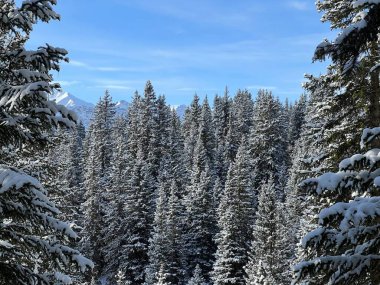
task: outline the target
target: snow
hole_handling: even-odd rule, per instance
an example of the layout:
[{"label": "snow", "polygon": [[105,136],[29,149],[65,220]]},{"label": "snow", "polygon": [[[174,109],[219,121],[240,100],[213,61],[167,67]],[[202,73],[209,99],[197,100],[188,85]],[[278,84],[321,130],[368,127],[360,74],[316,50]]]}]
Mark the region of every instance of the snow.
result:
[{"label": "snow", "polygon": [[374,186],[378,188],[380,187],[380,176],[379,176],[375,178],[374,181]]},{"label": "snow", "polygon": [[72,281],[70,277],[62,273],[58,272],[55,273],[55,278],[58,282],[59,281],[63,284],[72,284]]},{"label": "snow", "polygon": [[334,172],[329,172],[322,175],[316,178],[311,178],[307,179],[302,182],[301,181],[300,187],[303,187],[309,185],[316,185],[316,190],[317,194],[321,194],[325,191],[336,191],[336,190],[343,179],[349,175],[348,173],[341,171],[343,172],[332,173]]},{"label": "snow", "polygon": [[354,0],[352,4],[353,8],[357,8],[364,5],[368,5],[373,4],[375,5],[380,4],[380,0],[356,0],[355,2]]},{"label": "snow", "polygon": [[366,219],[370,218],[374,218],[380,215],[380,197],[367,197],[365,198],[359,197],[354,200],[347,203],[341,202],[337,203],[330,207],[322,210],[319,215],[319,223],[322,224],[332,216],[342,216],[343,218],[340,223],[339,228],[343,231],[347,231],[353,227],[357,228],[361,225],[365,224]]},{"label": "snow", "polygon": [[380,68],[380,63],[375,64],[370,70],[369,73],[371,73]]},{"label": "snow", "polygon": [[84,272],[89,268],[93,269],[94,267],[94,263],[92,261],[85,257],[81,255],[74,255],[72,258],[77,264],[80,269],[81,272]]},{"label": "snow", "polygon": [[368,128],[364,129],[362,134],[361,139],[360,145],[362,149],[369,143],[374,139],[380,135],[380,127],[375,127],[377,128]]},{"label": "snow", "polygon": [[0,247],[4,247],[8,249],[13,248],[14,246],[8,242],[3,240],[0,240]]},{"label": "snow", "polygon": [[38,189],[42,188],[42,185],[34,178],[13,168],[9,167],[5,165],[0,165],[0,183],[1,185],[0,190],[0,194],[1,194],[10,190],[14,188],[17,190],[27,185],[30,185]]},{"label": "snow", "polygon": [[[49,99],[56,102],[57,104],[65,106],[68,109],[72,111],[70,114],[73,118],[75,120],[79,119],[85,127],[88,127],[94,112],[95,105],[79,98],[68,92],[62,91],[54,94]],[[125,114],[128,110],[130,103],[124,100],[116,102],[115,108],[116,114],[121,115]]]},{"label": "snow", "polygon": [[371,166],[375,165],[380,159],[380,149],[372,149],[363,155],[361,154],[356,154],[349,158],[345,159],[344,160],[340,162],[339,167],[340,170],[353,170],[357,164],[358,164],[364,160],[365,160],[366,164],[368,164]]},{"label": "snow", "polygon": [[[361,20],[355,23],[354,23],[343,30],[336,39],[334,43],[334,44],[338,45],[341,44],[346,37],[355,30],[360,30],[366,27],[367,26],[367,22],[366,20],[362,18]],[[363,17],[363,14],[360,14],[360,17]]]},{"label": "snow", "polygon": [[81,106],[85,106],[93,109],[94,105],[90,103],[80,99],[71,94],[67,92],[57,92],[57,93],[53,95],[48,99],[55,101],[56,101],[57,104],[63,105],[67,108],[71,109],[75,107]]}]

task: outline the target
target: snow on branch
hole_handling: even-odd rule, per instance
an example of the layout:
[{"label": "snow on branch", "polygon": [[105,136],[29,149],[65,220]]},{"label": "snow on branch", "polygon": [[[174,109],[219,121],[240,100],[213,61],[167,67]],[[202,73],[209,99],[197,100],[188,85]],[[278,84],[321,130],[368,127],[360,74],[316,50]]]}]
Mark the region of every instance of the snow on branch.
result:
[{"label": "snow on branch", "polygon": [[377,128],[368,128],[364,129],[362,134],[361,139],[360,145],[362,149],[367,145],[370,143],[380,135],[380,127],[375,127]]}]

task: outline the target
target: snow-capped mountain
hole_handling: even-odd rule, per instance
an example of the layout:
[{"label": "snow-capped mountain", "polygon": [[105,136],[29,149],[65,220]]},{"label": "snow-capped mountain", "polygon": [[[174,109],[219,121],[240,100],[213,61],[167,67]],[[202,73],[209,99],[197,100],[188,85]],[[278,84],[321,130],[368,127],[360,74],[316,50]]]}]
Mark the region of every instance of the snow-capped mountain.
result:
[{"label": "snow-capped mountain", "polygon": [[118,114],[122,114],[127,112],[129,106],[129,102],[125,101],[126,100],[122,100],[116,103],[116,113]]},{"label": "snow-capped mountain", "polygon": [[[95,105],[86,101],[82,100],[68,92],[58,92],[50,97],[51,100],[55,100],[57,104],[63,105],[77,114],[79,118],[86,127],[89,126],[92,117],[94,112]],[[124,100],[120,101],[116,102],[116,114],[120,115],[126,113],[130,103]],[[174,107],[174,108],[181,119],[184,117],[184,114],[187,107],[186,105],[180,105]]]},{"label": "snow-capped mountain", "polygon": [[177,113],[177,114],[181,120],[184,118],[185,112],[187,108],[187,106],[185,105],[178,105],[180,106],[176,106],[175,109]]},{"label": "snow-capped mountain", "polygon": [[63,105],[77,114],[79,118],[86,127],[89,125],[92,116],[95,108],[94,104],[82,100],[67,92],[57,92],[57,93],[51,96],[50,98],[51,100],[55,100],[57,104]]}]

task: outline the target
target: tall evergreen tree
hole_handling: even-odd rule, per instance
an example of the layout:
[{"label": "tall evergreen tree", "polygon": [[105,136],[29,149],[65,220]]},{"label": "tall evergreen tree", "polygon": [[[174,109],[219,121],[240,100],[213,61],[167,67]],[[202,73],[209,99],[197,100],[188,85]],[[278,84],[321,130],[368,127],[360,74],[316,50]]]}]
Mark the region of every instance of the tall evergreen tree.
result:
[{"label": "tall evergreen tree", "polygon": [[217,245],[216,260],[213,267],[212,278],[215,285],[220,284],[245,284],[245,275],[243,269],[248,260],[248,251],[252,233],[252,228],[254,212],[254,194],[250,168],[249,153],[247,141],[243,139],[241,144],[234,164],[230,168],[225,188],[218,211],[218,226],[220,231],[217,235],[216,241]]},{"label": "tall evergreen tree", "polygon": [[224,185],[228,170],[231,162],[227,153],[227,139],[229,131],[230,124],[229,124],[232,111],[231,110],[231,99],[229,98],[228,91],[227,86],[223,97],[216,96],[214,100],[213,119],[213,124],[215,131],[215,173],[217,177],[222,183]]},{"label": "tall evergreen tree", "polygon": [[[0,57],[1,61],[0,74],[0,147],[14,146],[24,150],[32,145],[46,143],[52,130],[59,125],[66,127],[73,127],[77,116],[65,108],[48,100],[49,95],[57,85],[52,83],[51,71],[59,69],[59,62],[66,59],[66,50],[47,45],[36,50],[26,50],[25,45],[34,25],[40,21],[47,22],[61,18],[53,9],[54,1],[24,1],[19,8],[14,1],[0,1],[1,10],[0,15],[1,28],[0,35]],[[59,282],[68,282],[70,278],[65,274],[70,268],[71,262],[76,263],[83,270],[93,265],[78,252],[67,245],[68,239],[74,239],[78,237],[67,224],[57,219],[59,211],[47,197],[47,192],[36,179],[15,168],[2,164],[0,168],[1,185],[0,196],[0,283],[7,284],[49,284]],[[2,151],[2,163],[9,163],[3,160],[5,156]]]},{"label": "tall evergreen tree", "polygon": [[119,115],[115,120],[112,131],[112,136],[114,144],[112,167],[111,185],[107,193],[107,211],[104,217],[104,224],[102,234],[104,237],[104,260],[105,266],[102,273],[103,276],[108,276],[109,282],[115,282],[119,268],[123,258],[120,249],[125,243],[125,235],[127,231],[123,223],[126,218],[125,215],[125,207],[127,183],[126,174],[126,168],[128,163],[127,158],[127,119]]},{"label": "tall evergreen tree", "polygon": [[[378,149],[372,149],[363,154],[357,154],[340,162],[338,172],[328,172],[316,178],[310,178],[303,181],[301,187],[308,189],[318,195],[322,201],[328,199],[338,202],[322,210],[319,214],[319,227],[306,235],[302,241],[304,260],[295,267],[295,277],[294,284],[304,283],[313,284],[327,283],[332,284],[378,284],[380,279],[378,269],[379,261],[378,257],[379,247],[378,222],[379,208]],[[367,147],[371,145],[371,141],[379,135],[379,129],[365,129],[362,138],[362,146]]]},{"label": "tall evergreen tree", "polygon": [[121,226],[126,231],[124,236],[120,237],[124,242],[119,250],[122,257],[119,266],[119,271],[118,276],[119,280],[125,280],[125,284],[143,284],[145,279],[145,270],[149,262],[148,254],[148,250],[150,234],[150,197],[149,188],[146,187],[145,176],[146,161],[144,159],[143,149],[140,147],[133,162],[129,161],[131,169],[129,173],[125,195],[124,219]]},{"label": "tall evergreen tree", "polygon": [[253,122],[254,126],[251,131],[249,141],[251,152],[253,170],[253,181],[254,189],[259,190],[263,182],[266,182],[271,175],[277,185],[283,185],[283,181],[285,177],[288,158],[286,150],[287,144],[284,133],[284,129],[282,125],[284,122],[282,106],[278,100],[274,98],[271,92],[263,90],[259,90],[255,105]]},{"label": "tall evergreen tree", "polygon": [[198,264],[195,268],[194,272],[192,277],[187,284],[188,285],[205,285],[207,284],[205,278],[203,276],[202,271],[199,265]]},{"label": "tall evergreen tree", "polygon": [[183,125],[183,132],[185,148],[185,152],[187,164],[187,168],[191,170],[193,166],[194,155],[195,147],[197,141],[200,121],[201,113],[201,107],[199,103],[199,98],[196,94],[190,106],[186,111],[184,120]]},{"label": "tall evergreen tree", "polygon": [[94,117],[92,121],[91,132],[88,133],[89,139],[85,169],[85,185],[86,193],[85,195],[86,201],[84,205],[85,213],[84,227],[83,232],[84,237],[83,244],[84,251],[94,260],[95,268],[92,277],[94,285],[102,273],[105,265],[104,260],[104,238],[103,231],[104,219],[107,209],[105,206],[107,199],[105,190],[110,189],[111,173],[111,162],[113,153],[112,134],[115,112],[115,106],[110,95],[107,91],[104,96],[96,105]]},{"label": "tall evergreen tree", "polygon": [[265,184],[264,183],[260,192],[259,203],[256,220],[253,230],[253,239],[248,263],[246,267],[247,278],[246,279],[246,284],[250,285],[263,284],[287,284],[283,279],[281,265],[286,259],[282,252],[279,225],[281,220],[279,218],[282,213],[279,212],[280,208],[278,207],[279,203],[277,199],[276,187],[272,179]]},{"label": "tall evergreen tree", "polygon": [[[214,211],[212,203],[212,186],[211,177],[207,162],[203,170],[193,171],[188,193],[186,204],[186,232],[184,236],[186,263],[186,271],[188,277],[192,273],[196,265],[199,265],[202,270],[203,277],[207,280],[209,280],[209,272],[211,271],[214,260],[215,246],[213,239],[215,232]],[[206,152],[203,150],[203,156],[206,156]]]}]

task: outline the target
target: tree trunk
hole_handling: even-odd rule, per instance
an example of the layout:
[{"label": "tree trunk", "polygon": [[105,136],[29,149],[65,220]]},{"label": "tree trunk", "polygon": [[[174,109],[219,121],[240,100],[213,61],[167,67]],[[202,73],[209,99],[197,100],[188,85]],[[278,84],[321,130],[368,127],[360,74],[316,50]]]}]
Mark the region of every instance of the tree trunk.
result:
[{"label": "tree trunk", "polygon": [[371,89],[369,93],[369,103],[368,126],[366,127],[376,127],[380,126],[380,92],[379,71],[375,71],[370,74],[371,81]]}]

